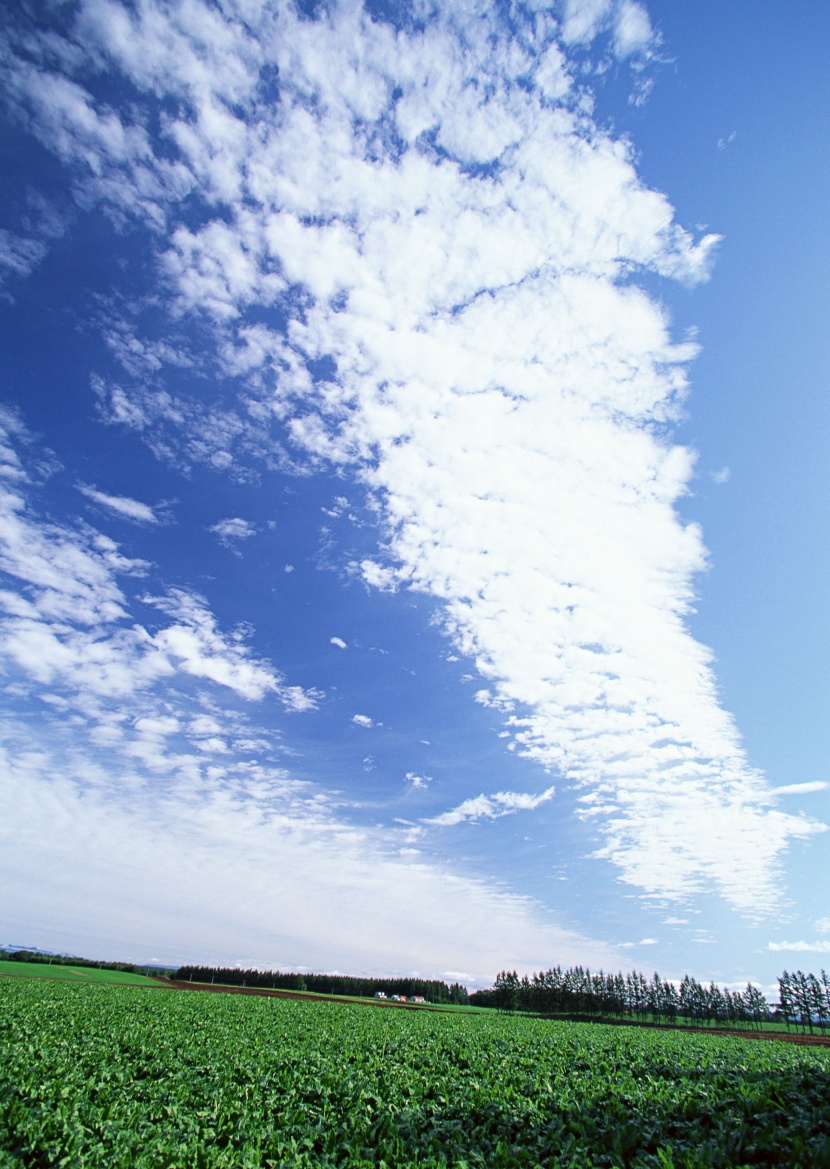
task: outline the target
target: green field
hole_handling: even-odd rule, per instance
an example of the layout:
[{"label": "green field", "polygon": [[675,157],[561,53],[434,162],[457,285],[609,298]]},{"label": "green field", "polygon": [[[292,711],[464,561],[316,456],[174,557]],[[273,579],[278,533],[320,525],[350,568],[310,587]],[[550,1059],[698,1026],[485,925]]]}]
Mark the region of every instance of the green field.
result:
[{"label": "green field", "polygon": [[769,1042],[479,1014],[437,1014],[244,996],[189,993],[139,994],[137,988],[2,978],[0,985],[0,1165],[105,1169],[199,1169],[210,1166],[363,1166],[510,1169],[514,1166],[574,1167],[830,1166],[830,1051]]},{"label": "green field", "polygon": [[[196,989],[220,988],[233,992],[248,991],[246,992],[265,991],[277,995],[284,994],[310,1001],[326,1001],[349,1004],[359,1003],[387,1009],[399,1009],[401,1005],[388,998],[380,1000],[374,997],[347,994],[272,987],[247,987],[238,983],[206,982],[183,980]],[[408,999],[404,1009],[411,1010],[473,1014],[482,1013],[492,1013],[491,1008],[450,1003],[415,1003]]]},{"label": "green field", "polygon": [[150,987],[158,987],[162,985],[154,979],[140,974],[82,966],[76,967],[45,963],[34,963],[0,960],[0,975],[23,976],[51,979],[72,982],[87,982]]}]

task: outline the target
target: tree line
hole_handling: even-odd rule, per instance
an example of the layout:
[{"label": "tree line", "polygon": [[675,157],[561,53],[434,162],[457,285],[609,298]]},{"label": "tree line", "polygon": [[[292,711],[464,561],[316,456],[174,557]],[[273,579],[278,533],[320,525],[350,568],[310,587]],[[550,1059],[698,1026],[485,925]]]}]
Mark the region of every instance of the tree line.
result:
[{"label": "tree line", "polygon": [[783,974],[779,979],[780,1002],[769,1004],[761,991],[748,982],[744,991],[733,991],[713,984],[706,986],[687,974],[679,984],[663,979],[656,971],[650,980],[636,970],[625,975],[591,971],[580,966],[563,970],[560,966],[522,978],[514,971],[499,972],[493,988],[472,993],[469,1003],[501,1010],[594,1019],[674,1022],[678,1019],[707,1026],[760,1027],[764,1022],[783,1021],[789,1027],[824,1031],[830,1021],[830,990],[827,975]]},{"label": "tree line", "polygon": [[265,971],[187,965],[179,968],[174,976],[177,980],[230,985],[257,988],[281,989],[340,995],[348,997],[373,997],[378,991],[390,996],[394,994],[407,997],[420,996],[432,1003],[445,1003],[465,1004],[469,1001],[467,988],[458,983],[448,984],[442,981],[413,978],[368,978],[356,976]]},{"label": "tree line", "polygon": [[41,951],[21,950],[10,951],[0,950],[0,960],[100,969],[131,973],[145,973],[149,970],[153,973],[159,973],[155,968],[143,967],[132,963],[99,961],[72,956],[47,954]]}]

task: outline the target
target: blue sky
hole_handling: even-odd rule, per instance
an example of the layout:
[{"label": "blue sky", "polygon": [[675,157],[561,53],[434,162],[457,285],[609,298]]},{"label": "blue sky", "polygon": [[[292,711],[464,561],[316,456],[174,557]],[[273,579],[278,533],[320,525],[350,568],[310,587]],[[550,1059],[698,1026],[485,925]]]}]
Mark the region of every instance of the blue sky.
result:
[{"label": "blue sky", "polygon": [[2,273],[2,805],[3,940],[110,957],[448,976],[483,986],[505,965],[525,970],[574,963],[767,984],[786,966],[820,967],[830,949],[827,885],[827,340],[828,18],[804,2],[787,9],[593,0],[544,5],[361,6],[85,0],[27,7],[3,28]]}]

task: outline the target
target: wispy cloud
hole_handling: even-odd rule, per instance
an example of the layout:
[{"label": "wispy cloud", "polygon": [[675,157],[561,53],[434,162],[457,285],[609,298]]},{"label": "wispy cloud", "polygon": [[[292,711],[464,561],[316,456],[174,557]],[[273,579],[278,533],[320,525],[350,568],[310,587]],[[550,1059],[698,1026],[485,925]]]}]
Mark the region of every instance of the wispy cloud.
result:
[{"label": "wispy cloud", "polygon": [[0,280],[11,274],[18,276],[26,276],[40,263],[47,251],[47,245],[39,240],[19,236],[5,229],[0,229]]},{"label": "wispy cloud", "polygon": [[[47,199],[30,188],[24,205],[18,215],[18,221],[14,230],[7,228],[0,229],[0,287],[13,277],[26,278],[39,265],[47,254],[53,241],[64,234],[65,226],[64,218]],[[14,214],[13,208],[10,203],[5,209],[5,215]]]},{"label": "wispy cloud", "polygon": [[[12,487],[0,486],[0,566],[10,585],[0,592],[0,606],[4,612],[1,656],[35,682],[64,688],[76,702],[89,708],[109,699],[120,702],[177,675],[207,680],[251,702],[273,694],[288,711],[314,710],[319,694],[287,683],[269,663],[257,659],[238,639],[223,632],[204,599],[189,590],[171,589],[159,596],[147,595],[137,602],[130,599],[119,581],[147,575],[149,563],[122,555],[116,542],[94,530],[44,522],[28,503],[29,480],[24,465],[14,451],[14,436],[7,430],[1,435]],[[151,631],[138,615],[148,605],[172,620]]]},{"label": "wispy cloud", "polygon": [[425,822],[436,826],[449,827],[465,822],[476,822],[482,819],[493,820],[520,811],[531,811],[554,797],[555,787],[550,787],[543,792],[536,794],[502,791],[489,796],[483,794],[466,800],[456,807]]},{"label": "wispy cloud", "polygon": [[337,647],[341,649],[347,649],[347,643],[341,638],[337,636],[332,636],[330,639],[330,644]]},{"label": "wispy cloud", "polygon": [[810,794],[828,790],[830,786],[827,781],[807,781],[798,783],[779,786],[771,789],[771,794],[776,795],[793,795]]},{"label": "wispy cloud", "polygon": [[191,960],[275,967],[303,963],[317,969],[346,969],[354,972],[438,974],[449,966],[467,971],[468,981],[486,985],[504,961],[528,970],[553,952],[563,961],[614,967],[615,951],[551,925],[533,904],[433,864],[410,848],[391,849],[383,835],[342,822],[318,792],[294,782],[280,769],[252,764],[229,766],[226,755],[199,760],[201,780],[191,775],[174,784],[160,784],[139,760],[118,779],[88,752],[16,751],[15,728],[4,722],[0,758],[0,877],[8,898],[7,930],[53,936],[56,946],[103,949],[99,937],[105,932],[112,956],[145,949],[174,962]]},{"label": "wispy cloud", "polygon": [[405,781],[411,785],[413,789],[426,789],[432,781],[432,777],[419,775],[411,771],[406,773],[405,777]]},{"label": "wispy cloud", "polygon": [[817,954],[830,953],[830,941],[823,940],[811,941],[801,941],[768,942],[768,950],[776,952],[812,953]]},{"label": "wispy cloud", "polygon": [[134,522],[154,524],[159,523],[158,518],[153,508],[147,504],[128,497],[113,495],[101,491],[89,485],[80,484],[78,490],[89,500],[110,512]]},{"label": "wispy cloud", "polygon": [[[44,144],[77,169],[79,197],[152,224],[167,311],[208,330],[209,357],[238,390],[236,405],[205,406],[155,380],[98,387],[108,418],[136,429],[162,456],[249,475],[251,464],[329,466],[351,475],[368,491],[383,529],[383,547],[359,565],[369,586],[427,593],[442,605],[444,629],[458,652],[472,659],[512,734],[511,747],[582,790],[579,808],[604,839],[599,853],[646,894],[682,899],[711,886],[748,913],[769,910],[779,899],[779,860],[789,841],[821,826],[777,810],[764,778],[749,766],[732,719],[720,704],[710,651],[692,638],[686,623],[706,554],[699,527],[680,518],[675,506],[691,480],[695,455],[667,437],[682,402],[693,344],[673,342],[662,307],[636,283],[640,271],[691,283],[706,279],[718,237],[696,238],[676,223],[668,199],[641,183],[630,148],[591,121],[567,54],[605,34],[618,58],[648,53],[655,37],[646,10],[633,0],[567,0],[561,25],[528,17],[518,35],[495,10],[452,5],[419,30],[395,29],[355,5],[332,3],[311,20],[277,4],[239,17],[196,3],[126,7],[85,0],[63,38],[30,38],[25,53],[7,53],[8,90]],[[265,666],[232,654],[215,630],[196,619],[177,622],[156,649],[177,668],[258,694],[271,690]],[[135,99],[118,110],[99,102],[88,79],[102,61],[128,79]],[[443,815],[469,819],[516,809],[479,795]],[[182,196],[197,188],[203,213],[184,218]],[[285,329],[263,324],[263,307],[288,321]],[[162,96],[161,141],[150,138]],[[265,83],[278,72],[279,105]]]},{"label": "wispy cloud", "polygon": [[38,513],[35,486],[14,441],[24,437],[7,416],[0,432],[0,566],[5,575],[0,600],[4,701],[0,730],[0,877],[11,907],[7,928],[47,936],[66,948],[113,946],[113,954],[150,948],[166,958],[290,966],[300,954],[307,963],[322,968],[436,972],[462,963],[483,983],[504,959],[529,969],[548,950],[608,965],[614,951],[551,925],[535,904],[454,873],[408,846],[409,833],[355,827],[340,797],[291,775],[284,762],[278,718],[257,719],[270,698],[282,714],[311,709],[320,696],[286,683],[271,664],[247,651],[240,631],[224,632],[204,598],[183,589],[136,598],[126,586],[152,574],[152,565],[124,557],[114,543],[87,526],[56,525]]}]

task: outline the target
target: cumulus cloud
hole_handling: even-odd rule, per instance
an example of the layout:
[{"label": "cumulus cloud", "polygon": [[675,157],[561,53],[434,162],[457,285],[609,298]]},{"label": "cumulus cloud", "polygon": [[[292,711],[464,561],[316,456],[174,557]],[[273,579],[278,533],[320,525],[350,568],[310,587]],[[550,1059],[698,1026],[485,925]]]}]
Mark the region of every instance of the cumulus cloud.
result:
[{"label": "cumulus cloud", "polygon": [[614,50],[617,57],[622,59],[647,49],[653,41],[653,32],[648,14],[644,6],[634,0],[624,0],[617,7],[614,22]]},{"label": "cumulus cloud", "polygon": [[572,45],[587,45],[603,32],[611,30],[614,55],[620,59],[648,50],[654,42],[654,35],[646,7],[634,0],[565,0],[562,35],[565,43]]},{"label": "cumulus cloud", "polygon": [[[692,477],[695,455],[671,440],[695,346],[674,341],[664,311],[636,280],[641,272],[693,283],[708,276],[717,236],[696,237],[676,223],[670,202],[639,180],[631,147],[591,121],[569,57],[604,33],[618,58],[647,52],[655,37],[647,13],[636,0],[565,0],[561,25],[527,16],[508,26],[495,7],[453,5],[417,29],[397,29],[350,3],[326,5],[313,20],[277,3],[240,15],[194,2],[139,6],[83,0],[59,37],[29,37],[24,53],[7,50],[8,91],[44,145],[75,166],[82,199],[152,224],[166,308],[209,329],[214,367],[239,390],[235,406],[204,405],[156,383],[100,387],[106,416],[141,433],[156,451],[240,475],[239,450],[271,467],[290,459],[352,475],[368,492],[383,531],[383,546],[353,566],[370,588],[416,590],[437,600],[455,650],[471,659],[513,734],[511,746],[581,790],[578,808],[603,839],[597,855],[616,865],[624,881],[655,897],[682,898],[712,887],[748,913],[772,908],[779,895],[779,861],[789,841],[821,826],[777,810],[770,788],[748,762],[732,719],[720,704],[711,651],[691,638],[686,622],[707,557],[700,530],[675,510]],[[156,649],[170,665],[254,697],[279,688],[264,665],[234,653],[208,621],[179,618]],[[89,79],[102,62],[129,82],[133,96],[120,110],[100,102]],[[480,795],[443,815],[466,820],[516,809]],[[185,218],[181,195],[198,189],[202,213]]]},{"label": "cumulus cloud", "polygon": [[341,638],[333,635],[330,639],[330,644],[335,646],[341,649],[347,649],[347,643]]},{"label": "cumulus cloud", "polygon": [[530,811],[553,798],[556,788],[552,786],[537,795],[526,793],[504,791],[488,796],[483,794],[466,800],[456,807],[425,822],[441,827],[449,827],[465,822],[477,822],[483,818],[493,820],[520,811]]},{"label": "cumulus cloud", "polygon": [[153,508],[146,504],[128,497],[112,495],[100,491],[89,485],[82,484],[77,488],[85,497],[119,517],[141,523],[158,524],[158,518]]},{"label": "cumulus cloud", "polygon": [[356,714],[352,716],[352,722],[356,725],[363,728],[370,729],[376,725],[374,721],[371,717],[361,714]]},{"label": "cumulus cloud", "polygon": [[221,543],[228,547],[233,547],[236,541],[249,539],[255,535],[257,530],[255,525],[244,519],[237,517],[221,519],[211,526],[209,530],[217,536]]}]

